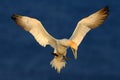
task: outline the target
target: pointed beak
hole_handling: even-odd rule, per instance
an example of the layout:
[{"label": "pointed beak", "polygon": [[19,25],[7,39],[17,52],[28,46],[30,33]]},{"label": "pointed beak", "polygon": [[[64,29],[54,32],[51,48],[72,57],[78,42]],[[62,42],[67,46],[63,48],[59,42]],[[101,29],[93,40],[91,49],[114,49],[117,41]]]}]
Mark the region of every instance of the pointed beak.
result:
[{"label": "pointed beak", "polygon": [[74,41],[70,40],[68,44],[70,45],[70,49],[71,48],[75,59],[77,59],[77,51],[78,47],[76,43]]},{"label": "pointed beak", "polygon": [[71,48],[75,59],[77,59],[77,50],[73,49],[74,48]]}]

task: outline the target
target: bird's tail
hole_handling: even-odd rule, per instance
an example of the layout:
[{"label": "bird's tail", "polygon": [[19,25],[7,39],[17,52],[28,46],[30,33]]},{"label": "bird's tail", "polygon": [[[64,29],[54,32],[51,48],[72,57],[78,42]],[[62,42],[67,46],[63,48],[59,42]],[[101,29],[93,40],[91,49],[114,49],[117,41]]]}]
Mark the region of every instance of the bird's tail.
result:
[{"label": "bird's tail", "polygon": [[65,67],[66,62],[62,56],[58,56],[60,57],[54,57],[54,58],[50,63],[52,67],[56,70],[58,71],[56,72],[60,73],[61,69],[64,67]]}]

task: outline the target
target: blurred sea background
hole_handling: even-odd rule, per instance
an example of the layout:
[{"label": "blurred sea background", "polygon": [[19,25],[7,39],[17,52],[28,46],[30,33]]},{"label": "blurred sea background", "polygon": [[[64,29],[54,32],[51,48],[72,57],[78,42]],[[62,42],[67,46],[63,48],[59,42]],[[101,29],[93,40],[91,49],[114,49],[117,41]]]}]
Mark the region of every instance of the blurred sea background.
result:
[{"label": "blurred sea background", "polygon": [[[0,80],[120,80],[120,17],[119,19],[120,11],[120,0],[0,0]],[[62,70],[60,74],[58,74],[53,68],[52,69],[50,64],[49,64],[53,57],[50,53],[54,51],[53,50],[49,45],[45,48],[39,45],[35,40],[32,35],[31,35],[27,32],[26,32],[15,24],[11,19],[11,15],[14,14],[18,14],[33,17],[39,19],[44,26],[47,31],[53,36],[58,39],[65,38],[69,38],[74,30],[79,20],[89,15],[102,8],[107,5],[110,9],[109,16],[105,22],[100,27],[90,31],[86,36],[79,47],[78,54],[78,58],[79,59],[75,60],[70,49],[68,49],[67,57],[71,58],[67,62],[67,66],[63,69]]]}]

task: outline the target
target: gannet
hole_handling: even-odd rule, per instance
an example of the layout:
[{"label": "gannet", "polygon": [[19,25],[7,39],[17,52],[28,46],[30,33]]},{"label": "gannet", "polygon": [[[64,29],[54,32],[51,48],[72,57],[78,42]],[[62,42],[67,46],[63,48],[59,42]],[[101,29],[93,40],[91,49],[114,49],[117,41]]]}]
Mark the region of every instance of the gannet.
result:
[{"label": "gannet", "polygon": [[[105,21],[108,15],[109,9],[108,7],[105,7],[88,16],[80,20],[77,25],[72,35],[69,39],[64,38],[62,39],[57,39],[51,36],[46,30],[43,26],[42,23],[38,20],[34,18],[26,16],[19,15],[17,14],[13,14],[11,17],[17,24],[18,25],[24,29],[26,31],[27,31],[33,35],[35,39],[41,46],[46,47],[46,45],[50,45],[53,49],[54,47],[54,51],[53,53],[54,57],[52,61],[50,63],[52,67],[56,70],[59,74],[61,70],[64,66],[65,68],[66,62],[66,58],[67,60],[66,56],[67,50],[69,47],[72,49],[73,53],[75,59],[77,59],[77,53],[78,47],[85,36],[89,31],[99,26]],[[69,27],[68,30],[69,32]]]}]

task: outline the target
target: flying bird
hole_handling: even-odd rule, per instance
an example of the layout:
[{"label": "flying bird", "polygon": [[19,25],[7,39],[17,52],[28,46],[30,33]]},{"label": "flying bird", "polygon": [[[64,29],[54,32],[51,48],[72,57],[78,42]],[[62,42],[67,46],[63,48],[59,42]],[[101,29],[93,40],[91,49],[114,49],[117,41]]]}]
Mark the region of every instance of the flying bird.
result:
[{"label": "flying bird", "polygon": [[54,47],[54,51],[53,53],[54,57],[52,61],[50,63],[52,67],[56,70],[59,74],[60,72],[63,67],[65,67],[67,58],[66,57],[67,49],[70,47],[71,48],[75,59],[77,59],[77,53],[78,47],[85,36],[89,31],[99,26],[104,22],[108,15],[109,9],[108,7],[105,7],[101,9],[92,14],[87,17],[86,17],[79,21],[72,35],[69,39],[64,38],[62,39],[57,39],[51,36],[46,30],[43,26],[40,21],[34,18],[20,15],[17,14],[13,14],[11,17],[16,23],[18,25],[24,29],[24,30],[29,32],[33,35],[35,39],[41,46],[46,47],[46,45],[50,45],[53,49]]}]

